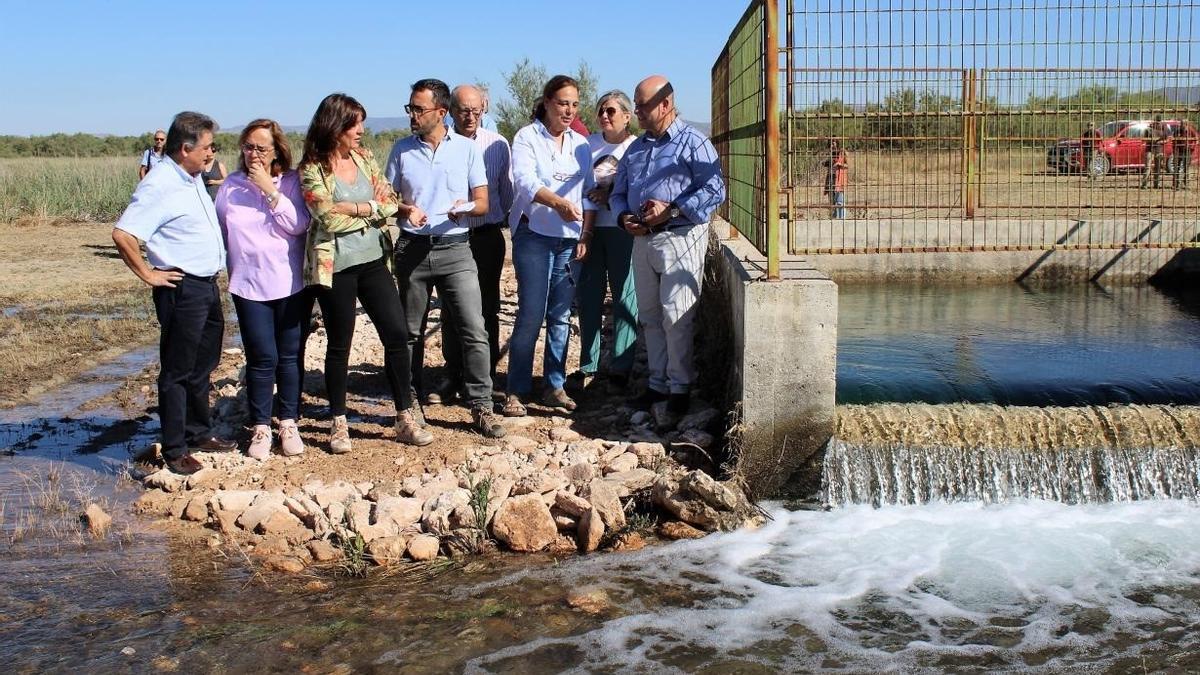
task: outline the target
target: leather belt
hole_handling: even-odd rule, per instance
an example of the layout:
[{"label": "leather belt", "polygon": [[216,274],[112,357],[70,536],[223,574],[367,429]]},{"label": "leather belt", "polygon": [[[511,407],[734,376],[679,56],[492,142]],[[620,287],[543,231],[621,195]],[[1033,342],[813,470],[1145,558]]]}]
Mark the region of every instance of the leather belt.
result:
[{"label": "leather belt", "polygon": [[468,232],[446,235],[422,235],[403,230],[400,235],[404,238],[426,241],[432,246],[453,244],[460,243],[465,243],[469,241],[470,233]]}]

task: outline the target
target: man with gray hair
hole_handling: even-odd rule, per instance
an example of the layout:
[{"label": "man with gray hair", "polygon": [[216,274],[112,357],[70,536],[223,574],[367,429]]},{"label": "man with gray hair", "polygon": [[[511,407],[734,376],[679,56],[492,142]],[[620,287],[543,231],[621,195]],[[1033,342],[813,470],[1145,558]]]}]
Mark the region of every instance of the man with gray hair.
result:
[{"label": "man with gray hair", "polygon": [[[225,265],[226,254],[215,210],[200,177],[205,165],[213,158],[214,120],[197,112],[183,112],[176,115],[164,140],[162,165],[138,184],[130,203],[114,227],[112,237],[122,260],[138,278],[151,287],[160,332],[160,369],[158,387],[163,456],[172,472],[191,475],[203,467],[190,453],[235,451],[236,443],[212,436],[209,403],[210,376],[220,359],[224,322],[217,277]],[[148,261],[142,257],[138,240],[145,242]]]},{"label": "man with gray hair", "polygon": [[697,375],[693,361],[693,329],[707,251],[710,217],[727,196],[719,159],[709,139],[678,117],[672,86],[665,77],[656,75],[641,81],[634,92],[634,111],[645,133],[631,144],[619,163],[609,203],[623,227],[635,237],[632,255],[639,317],[645,335],[649,373],[648,388],[629,404],[644,411],[659,401],[667,400],[666,419],[659,424],[667,428],[688,411],[690,389]]},{"label": "man with gray hair", "polygon": [[[455,133],[472,140],[482,156],[487,180],[488,212],[481,216],[464,216],[458,221],[470,228],[470,248],[477,266],[484,324],[487,331],[490,356],[490,372],[495,390],[496,369],[500,356],[499,316],[501,304],[500,279],[505,257],[506,246],[504,226],[513,201],[513,188],[511,176],[511,147],[504,137],[481,126],[483,112],[483,94],[477,86],[459,85],[451,92],[450,113]],[[455,321],[442,320],[442,352],[446,365],[446,378],[438,388],[426,394],[429,403],[449,403],[461,394],[463,389],[462,350]],[[452,311],[447,305],[442,310],[445,315]]]},{"label": "man with gray hair", "polygon": [[139,181],[145,178],[145,177],[154,166],[161,162],[164,155],[163,149],[166,141],[166,132],[161,129],[157,129],[153,135],[153,143],[152,147],[145,150],[139,165]]}]

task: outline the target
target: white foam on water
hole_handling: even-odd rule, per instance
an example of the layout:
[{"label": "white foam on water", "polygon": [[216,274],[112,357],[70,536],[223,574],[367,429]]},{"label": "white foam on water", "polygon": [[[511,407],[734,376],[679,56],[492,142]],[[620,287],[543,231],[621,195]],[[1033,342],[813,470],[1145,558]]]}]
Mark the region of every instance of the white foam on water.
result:
[{"label": "white foam on water", "polygon": [[872,508],[858,505],[828,512],[792,511],[772,506],[773,521],[759,530],[716,535],[629,554],[580,559],[552,570],[531,573],[571,585],[595,584],[606,589],[623,615],[590,632],[564,639],[542,638],[471,661],[467,672],[490,672],[489,663],[558,648],[579,650],[578,670],[635,668],[656,671],[694,668],[706,661],[677,663],[662,652],[715,652],[712,663],[731,658],[757,662],[784,671],[823,669],[925,670],[986,668],[1048,670],[1094,668],[1147,649],[1200,651],[1200,507],[1191,502],[1166,500],[1070,506],[1048,501],[1027,501],[996,505],[966,503]]}]

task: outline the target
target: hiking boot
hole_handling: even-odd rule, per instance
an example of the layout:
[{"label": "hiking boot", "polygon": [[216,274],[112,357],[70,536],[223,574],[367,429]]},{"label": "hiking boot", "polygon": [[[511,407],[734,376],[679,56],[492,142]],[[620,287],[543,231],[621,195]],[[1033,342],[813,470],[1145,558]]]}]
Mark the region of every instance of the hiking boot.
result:
[{"label": "hiking boot", "polygon": [[545,406],[558,409],[564,409],[568,411],[574,411],[576,408],[576,402],[566,393],[564,389],[548,389],[544,391],[541,402]]},{"label": "hiking boot", "polygon": [[425,398],[425,402],[432,405],[450,405],[460,398],[462,391],[462,384],[447,380],[442,382],[436,389],[426,394]]},{"label": "hiking boot", "polygon": [[167,468],[174,473],[180,475],[190,475],[199,471],[205,467],[194,457],[190,453],[186,453],[181,456],[167,459],[166,464]]},{"label": "hiking boot", "polygon": [[279,429],[279,437],[283,456],[296,456],[302,454],[304,450],[303,442],[299,433],[297,424],[295,420],[285,419],[280,422]]},{"label": "hiking boot", "polygon": [[434,439],[433,435],[421,427],[416,420],[411,408],[397,414],[395,424],[397,442],[415,446],[423,446],[432,443]]},{"label": "hiking boot", "polygon": [[246,454],[251,458],[261,461],[268,459],[271,453],[272,443],[272,437],[269,425],[258,424],[254,426],[251,440]]},{"label": "hiking boot", "polygon": [[621,395],[625,394],[628,388],[629,378],[627,374],[623,373],[610,373],[607,379],[606,388],[607,393],[611,395]]},{"label": "hiking boot", "polygon": [[334,417],[331,423],[329,442],[329,450],[331,454],[345,454],[351,452],[352,446],[349,431],[348,423],[345,415],[340,415]]},{"label": "hiking boot", "polygon": [[686,416],[690,406],[690,395],[686,393],[673,393],[668,396],[667,411],[678,417]]},{"label": "hiking boot", "polygon": [[497,439],[505,437],[507,432],[493,411],[491,404],[474,405],[471,410],[472,420],[472,428],[486,438],[493,439]]},{"label": "hiking boot", "polygon": [[636,397],[627,401],[627,405],[635,410],[642,411],[649,411],[654,404],[668,399],[668,394],[647,387],[643,393]]}]

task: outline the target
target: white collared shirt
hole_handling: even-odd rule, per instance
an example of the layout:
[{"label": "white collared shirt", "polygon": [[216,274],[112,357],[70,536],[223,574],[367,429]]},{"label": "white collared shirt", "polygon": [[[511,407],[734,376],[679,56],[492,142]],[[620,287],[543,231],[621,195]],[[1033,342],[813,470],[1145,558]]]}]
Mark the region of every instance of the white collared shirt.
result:
[{"label": "white collared shirt", "polygon": [[428,217],[428,224],[417,229],[401,218],[402,229],[413,234],[444,236],[468,232],[467,225],[450,220],[449,213],[455,201],[470,202],[473,188],[487,185],[487,177],[483,159],[474,141],[447,129],[445,135],[435,149],[416,135],[407,136],[396,141],[390,154],[384,174],[405,203],[418,205]]},{"label": "white collared shirt", "polygon": [[170,156],[164,156],[160,163],[137,185],[130,203],[114,227],[130,234],[145,242],[149,264],[158,269],[177,269],[196,276],[213,276],[224,268],[226,255],[222,234],[212,200],[208,194],[201,177],[188,174]]},{"label": "white collared shirt", "polygon": [[591,150],[585,137],[570,129],[564,130],[561,150],[554,138],[541,121],[536,120],[517,132],[512,143],[512,166],[515,195],[509,219],[510,227],[516,229],[522,216],[527,217],[529,230],[548,237],[579,238],[583,222],[566,222],[550,207],[534,202],[534,197],[543,186],[585,210],[597,210],[585,195],[595,184],[591,168]]}]

